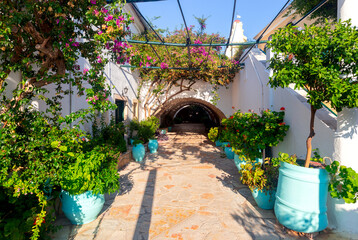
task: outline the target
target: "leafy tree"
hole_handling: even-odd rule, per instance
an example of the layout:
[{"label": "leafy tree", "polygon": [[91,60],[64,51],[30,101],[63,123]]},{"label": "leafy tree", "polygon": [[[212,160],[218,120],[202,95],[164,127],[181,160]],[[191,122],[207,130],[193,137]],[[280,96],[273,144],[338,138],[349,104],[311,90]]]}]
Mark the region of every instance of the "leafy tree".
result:
[{"label": "leafy tree", "polygon": [[[129,61],[130,45],[123,40],[129,33],[129,25],[133,19],[122,10],[123,5],[118,0],[108,5],[105,0],[42,0],[3,0],[0,5],[0,160],[0,200],[2,207],[0,211],[0,239],[38,239],[51,230],[51,214],[46,214],[46,208],[52,197],[51,191],[58,191],[61,174],[76,161],[76,153],[86,157],[80,137],[86,134],[75,128],[67,128],[60,124],[64,122],[70,123],[77,119],[87,120],[97,113],[115,107],[107,99],[109,92],[104,73],[104,68],[109,59],[121,64]],[[71,84],[80,96],[85,94],[89,107],[62,118],[60,99],[70,92],[63,89],[64,84]],[[6,80],[11,72],[21,73],[21,80],[14,90],[8,88]],[[46,113],[35,112],[30,104],[33,99],[42,99],[48,106]],[[95,148],[87,150],[93,154],[108,154],[109,150]],[[80,67],[80,57],[89,62],[89,69]],[[49,95],[46,86],[55,85],[56,94]],[[107,174],[102,177],[115,179],[116,175]],[[102,160],[113,162],[111,157]],[[114,169],[101,168],[105,172]]]},{"label": "leafy tree", "polygon": [[[337,0],[328,0],[328,2],[323,5],[317,10],[307,17],[310,19],[315,19],[315,23],[324,23],[326,19],[334,21],[338,20],[337,19]],[[322,1],[320,0],[313,0],[309,1],[303,0],[294,0],[291,4],[290,6],[289,13],[291,13],[294,11],[298,13],[299,14],[303,15],[307,13],[311,10],[318,4]]]},{"label": "leafy tree", "polygon": [[[27,104],[35,97],[42,99],[48,104],[54,117],[58,117],[61,110],[59,99],[69,91],[63,91],[63,84],[70,84],[77,88],[79,95],[86,94],[89,104],[89,109],[81,111],[81,115],[75,114],[67,118],[67,122],[75,120],[73,118],[83,117],[96,110],[105,111],[113,106],[106,100],[109,93],[105,82],[104,67],[110,58],[119,63],[127,62],[130,50],[128,44],[119,40],[129,34],[128,26],[132,21],[127,13],[123,12],[118,0],[108,6],[105,0],[74,0],[46,1],[24,0],[19,1],[5,0],[0,6],[0,49],[1,53],[0,78],[0,88],[2,92],[8,92],[5,81],[10,72],[20,72],[22,80],[13,92],[13,96],[8,100],[5,96],[1,100],[2,113],[9,113],[10,109],[18,109]],[[52,98],[44,96],[47,91],[45,87],[50,84],[56,84],[56,96]],[[87,59],[90,65],[90,69],[85,68],[81,69],[78,62],[81,57]],[[86,91],[84,84],[89,84],[91,89]],[[6,127],[6,120],[1,119]]]},{"label": "leafy tree", "polygon": [[311,106],[310,132],[306,142],[307,148],[305,167],[309,166],[312,150],[311,139],[315,136],[314,123],[316,111],[322,107],[322,102],[329,102],[332,108],[339,112],[345,107],[350,108],[358,107],[358,86],[357,82],[358,70],[357,66],[358,54],[358,35],[357,28],[352,26],[349,21],[332,24],[326,22],[322,27],[312,26],[307,26],[301,31],[293,26],[288,26],[279,30],[273,35],[272,39],[269,43],[268,47],[273,49],[275,56],[271,59],[270,66],[273,70],[273,74],[269,82],[271,86],[275,88],[280,87],[284,88],[289,86],[289,84],[294,84],[295,89],[307,89],[308,102]]}]

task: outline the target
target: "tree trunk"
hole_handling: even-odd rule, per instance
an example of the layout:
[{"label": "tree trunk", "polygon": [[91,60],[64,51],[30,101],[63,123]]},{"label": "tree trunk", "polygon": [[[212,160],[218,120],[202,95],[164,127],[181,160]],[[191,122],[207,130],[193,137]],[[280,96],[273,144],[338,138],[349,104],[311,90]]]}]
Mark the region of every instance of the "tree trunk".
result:
[{"label": "tree trunk", "polygon": [[307,152],[306,154],[305,167],[307,168],[309,167],[312,151],[312,140],[315,135],[314,128],[314,122],[315,116],[317,109],[315,109],[312,105],[311,107],[311,111],[310,128],[310,133],[306,141]]}]

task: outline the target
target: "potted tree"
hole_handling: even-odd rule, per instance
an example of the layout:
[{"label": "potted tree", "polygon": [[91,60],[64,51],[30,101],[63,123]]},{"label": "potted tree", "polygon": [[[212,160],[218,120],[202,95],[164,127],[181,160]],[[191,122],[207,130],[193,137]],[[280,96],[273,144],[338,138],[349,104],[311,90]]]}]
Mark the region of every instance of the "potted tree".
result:
[{"label": "potted tree", "polygon": [[326,201],[329,178],[326,169],[309,169],[312,150],[312,139],[315,135],[314,124],[316,111],[322,107],[322,102],[328,102],[332,108],[339,112],[345,107],[352,108],[358,106],[358,86],[355,80],[357,76],[357,69],[356,65],[358,53],[357,43],[358,39],[357,28],[351,26],[351,22],[340,22],[333,24],[327,22],[322,26],[306,26],[302,32],[293,26],[288,26],[277,31],[268,45],[275,53],[270,62],[270,68],[274,71],[269,83],[274,88],[280,87],[284,88],[293,83],[295,89],[306,89],[311,111],[309,133],[306,143],[307,149],[304,167],[291,165],[286,163],[281,164],[275,208],[276,216],[281,224],[296,231],[309,233],[320,231],[327,227]]}]

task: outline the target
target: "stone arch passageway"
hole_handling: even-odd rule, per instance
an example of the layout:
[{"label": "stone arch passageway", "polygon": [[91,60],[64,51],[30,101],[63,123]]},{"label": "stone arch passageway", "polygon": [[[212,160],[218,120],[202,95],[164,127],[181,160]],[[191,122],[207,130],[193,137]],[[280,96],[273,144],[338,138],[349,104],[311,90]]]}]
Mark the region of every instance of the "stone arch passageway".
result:
[{"label": "stone arch passageway", "polygon": [[215,126],[219,126],[221,121],[225,116],[222,111],[212,104],[206,101],[200,99],[192,98],[179,98],[171,101],[163,106],[160,112],[156,115],[160,120],[162,127],[174,126],[174,131],[192,131],[196,132],[207,131],[211,127]]}]

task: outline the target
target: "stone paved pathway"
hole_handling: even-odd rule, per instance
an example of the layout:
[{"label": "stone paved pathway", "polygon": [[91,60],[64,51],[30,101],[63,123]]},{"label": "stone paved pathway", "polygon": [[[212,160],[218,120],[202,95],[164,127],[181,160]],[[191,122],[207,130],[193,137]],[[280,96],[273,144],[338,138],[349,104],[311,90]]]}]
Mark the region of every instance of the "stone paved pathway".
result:
[{"label": "stone paved pathway", "polygon": [[[53,238],[57,240],[73,239],[80,240],[96,239],[145,240],[150,239],[157,240],[161,239],[208,240],[218,239],[223,240],[270,239],[297,239],[288,234],[277,224],[273,211],[259,209],[256,205],[248,188],[240,183],[238,173],[233,161],[226,158],[222,158],[220,149],[212,145],[204,135],[188,133],[184,134],[171,134],[168,142],[160,143],[159,154],[147,154],[144,164],[131,162],[124,170],[120,171],[122,188],[120,192],[106,197],[105,206],[98,218],[94,222],[80,226],[72,226],[64,216],[59,217],[56,223],[64,226]],[[319,235],[314,239],[343,239],[342,237],[328,232]]]}]

